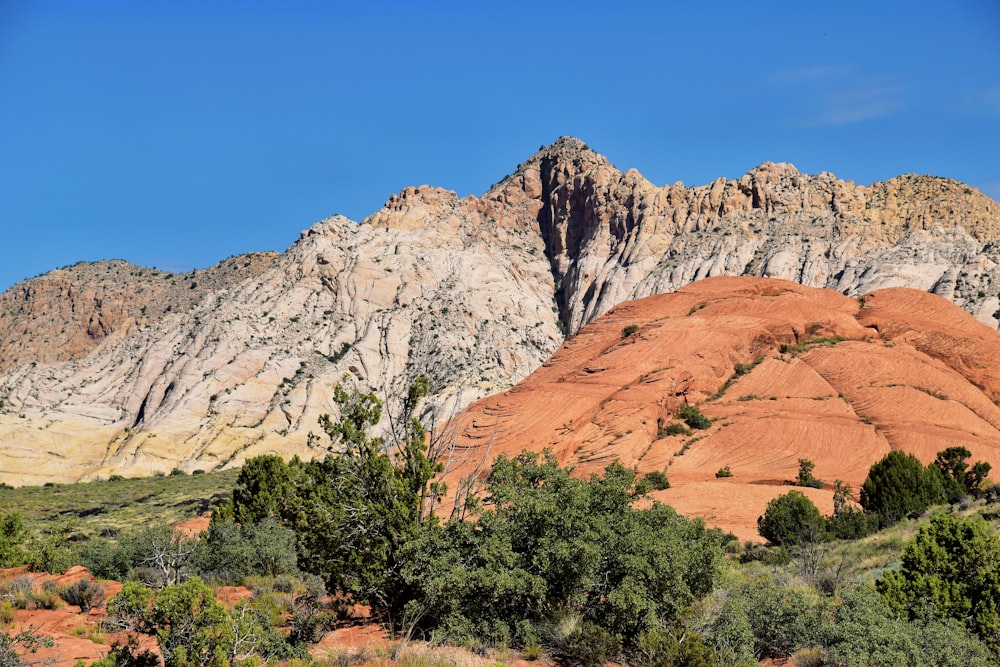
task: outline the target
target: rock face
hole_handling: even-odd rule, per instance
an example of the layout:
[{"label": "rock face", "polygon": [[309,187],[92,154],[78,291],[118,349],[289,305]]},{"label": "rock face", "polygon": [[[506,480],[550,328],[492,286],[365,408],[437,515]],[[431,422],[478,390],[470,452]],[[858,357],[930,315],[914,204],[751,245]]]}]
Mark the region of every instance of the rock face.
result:
[{"label": "rock face", "polygon": [[[653,495],[687,514],[697,515],[745,539],[757,539],[755,522],[771,498],[787,492],[798,471],[798,458],[814,461],[816,476],[826,482],[823,489],[803,489],[826,514],[832,512],[832,488],[838,478],[858,489],[872,464],[894,448],[913,453],[926,463],[947,446],[962,446],[1000,470],[1000,336],[940,297],[911,289],[889,288],[859,298],[773,279],[719,277],[696,282],[675,292],[625,303],[581,330],[529,378],[507,392],[475,402],[455,423],[455,448],[466,465],[453,468],[453,483],[496,455],[551,448],[562,463],[575,465],[579,473],[597,472],[616,459],[643,472],[666,470],[672,488]],[[690,404],[713,421],[709,428],[671,435],[681,425],[680,410]],[[716,478],[715,473],[728,465],[732,478]]]},{"label": "rock face", "polygon": [[890,286],[913,287],[945,296],[996,329],[1000,284],[1000,205],[976,191],[950,179],[908,175],[866,187],[838,180],[831,174],[803,175],[790,164],[765,163],[734,182],[720,178],[707,186],[686,188],[681,183],[656,188],[633,169],[624,173],[574,139],[562,139],[527,162],[483,198],[503,202],[522,202],[530,209],[538,206],[538,223],[553,267],[562,315],[570,333],[622,301],[673,290],[698,279],[720,275],[750,275],[781,278],[855,295]]},{"label": "rock face", "polygon": [[134,474],[225,466],[266,451],[311,456],[321,451],[306,437],[320,414],[332,411],[331,388],[344,377],[393,396],[419,372],[432,377],[432,404],[445,416],[474,400],[508,388],[535,370],[569,335],[623,301],[674,290],[697,279],[719,275],[773,276],[854,295],[892,286],[914,287],[944,296],[997,329],[1000,205],[959,183],[941,178],[906,176],[865,188],[827,175],[805,176],[789,165],[764,164],[737,181],[719,180],[703,187],[655,187],[633,170],[622,173],[575,138],[564,138],[544,148],[481,197],[458,198],[454,193],[432,187],[406,188],[360,224],[337,216],[316,224],[284,253],[233,257],[208,270],[176,276],[115,261],[76,265],[16,285],[0,296],[0,481],[17,484],[75,480],[115,473]]}]

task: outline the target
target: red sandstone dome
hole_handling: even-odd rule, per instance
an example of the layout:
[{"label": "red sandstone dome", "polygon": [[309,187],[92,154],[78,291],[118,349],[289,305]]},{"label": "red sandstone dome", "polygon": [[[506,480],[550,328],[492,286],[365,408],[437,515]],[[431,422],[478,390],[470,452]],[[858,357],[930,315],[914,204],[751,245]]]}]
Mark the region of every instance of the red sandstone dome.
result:
[{"label": "red sandstone dome", "polygon": [[[625,303],[580,331],[531,376],[510,391],[474,403],[454,424],[462,464],[449,474],[454,479],[473,470],[475,463],[499,454],[551,448],[562,463],[574,465],[580,474],[597,471],[616,459],[642,472],[666,469],[672,486],[654,497],[745,539],[758,539],[755,522],[770,499],[788,491],[802,457],[815,462],[815,475],[826,483],[823,489],[804,489],[824,512],[832,512],[832,485],[838,478],[858,489],[872,464],[892,449],[902,449],[927,462],[948,446],[962,445],[1000,471],[1000,336],[945,299],[920,291],[900,288],[879,290],[858,299],[785,281],[721,276],[694,283],[675,292]],[[673,436],[664,433],[684,405],[693,405],[713,421],[709,429]],[[728,465],[732,478],[716,478],[715,472]]]}]

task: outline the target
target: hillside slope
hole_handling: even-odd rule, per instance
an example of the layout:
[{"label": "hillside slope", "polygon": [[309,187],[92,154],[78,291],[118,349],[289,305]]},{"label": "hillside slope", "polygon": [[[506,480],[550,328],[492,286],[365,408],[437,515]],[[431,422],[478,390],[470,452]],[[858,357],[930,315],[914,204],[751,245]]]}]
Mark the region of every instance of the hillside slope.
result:
[{"label": "hillside slope", "polygon": [[[453,480],[473,471],[475,463],[499,455],[551,448],[562,463],[575,465],[580,473],[596,472],[615,459],[641,471],[667,470],[672,487],[654,495],[687,514],[698,515],[747,539],[757,536],[755,521],[771,498],[788,491],[801,457],[816,463],[815,474],[826,483],[824,489],[804,489],[825,512],[832,512],[832,485],[837,478],[859,488],[872,464],[893,448],[912,452],[927,463],[944,448],[959,444],[1000,470],[1000,336],[940,297],[905,288],[881,289],[859,299],[774,279],[720,277],[700,281],[672,293],[625,303],[580,331],[530,377],[508,392],[476,402],[457,420],[455,446],[468,464],[453,471]],[[694,405],[713,422],[709,428],[675,436],[665,433],[685,405]],[[715,472],[728,465],[734,477],[716,479]],[[625,327],[636,327],[635,333],[624,336]]]}]

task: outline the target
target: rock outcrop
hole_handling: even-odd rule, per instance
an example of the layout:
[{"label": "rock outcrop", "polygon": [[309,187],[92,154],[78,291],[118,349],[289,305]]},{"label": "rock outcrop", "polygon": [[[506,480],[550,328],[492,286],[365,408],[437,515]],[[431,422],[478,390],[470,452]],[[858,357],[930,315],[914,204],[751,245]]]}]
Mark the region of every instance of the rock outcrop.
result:
[{"label": "rock outcrop", "polygon": [[[889,288],[856,298],[775,279],[720,277],[696,282],[678,291],[625,303],[584,328],[532,375],[509,391],[474,403],[455,421],[453,481],[481,472],[495,455],[550,448],[562,463],[574,465],[581,475],[599,471],[616,459],[643,472],[666,471],[672,488],[653,495],[685,513],[699,516],[746,539],[757,539],[755,522],[770,499],[788,491],[802,457],[813,461],[824,489],[804,489],[825,513],[832,512],[833,483],[838,479],[859,488],[872,464],[894,448],[914,453],[926,463],[947,446],[962,446],[1000,470],[1000,336],[940,297],[911,289]],[[713,423],[706,430],[687,429],[678,415],[685,406],[694,406]],[[730,479],[715,476],[724,466],[732,472]]]},{"label": "rock outcrop", "polygon": [[633,170],[623,173],[576,139],[564,138],[543,149],[481,197],[460,198],[451,192],[426,186],[405,189],[360,224],[338,216],[316,224],[285,252],[233,257],[207,270],[178,276],[117,262],[76,265],[16,285],[0,296],[0,481],[16,484],[77,480],[114,473],[135,474],[236,465],[249,455],[270,452],[313,456],[326,446],[306,438],[320,414],[332,411],[331,388],[345,377],[393,397],[418,372],[432,376],[432,406],[445,416],[474,400],[507,389],[530,374],[571,334],[623,301],[670,291],[701,278],[720,275],[773,276],[854,295],[892,286],[914,287],[944,296],[997,329],[1000,204],[947,178],[906,176],[864,188],[827,175],[805,176],[789,165],[764,164],[736,181],[721,179],[703,187],[655,187]]}]

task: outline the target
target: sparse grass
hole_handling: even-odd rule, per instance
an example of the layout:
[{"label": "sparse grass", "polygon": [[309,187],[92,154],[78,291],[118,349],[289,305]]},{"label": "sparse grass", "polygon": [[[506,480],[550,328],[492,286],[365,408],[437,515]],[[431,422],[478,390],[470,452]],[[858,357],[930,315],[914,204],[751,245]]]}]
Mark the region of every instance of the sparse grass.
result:
[{"label": "sparse grass", "polygon": [[781,354],[797,354],[814,347],[831,347],[846,340],[843,336],[834,336],[830,337],[818,337],[805,339],[793,345],[781,345],[779,349]]},{"label": "sparse grass", "polygon": [[11,488],[0,488],[0,507],[16,508],[36,533],[45,533],[71,522],[74,536],[94,537],[144,525],[175,523],[199,516],[210,510],[211,506],[228,498],[239,473],[239,469],[199,475],[175,475],[125,479],[119,477],[108,481]]},{"label": "sparse grass", "polygon": [[85,637],[95,644],[104,645],[108,643],[107,637],[102,630],[98,627],[76,626],[71,632],[72,635],[76,637]]},{"label": "sparse grass", "polygon": [[751,370],[764,361],[764,357],[761,356],[756,358],[751,362],[746,364],[740,363],[735,364],[733,373],[724,383],[708,400],[715,400],[723,396],[730,386],[738,379],[744,375],[748,374]]},{"label": "sparse grass", "polygon": [[949,400],[947,395],[919,386],[916,386],[913,388],[930,396],[943,401]]}]

